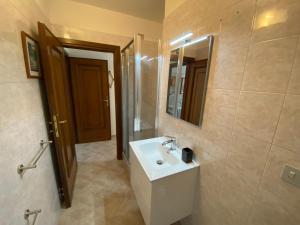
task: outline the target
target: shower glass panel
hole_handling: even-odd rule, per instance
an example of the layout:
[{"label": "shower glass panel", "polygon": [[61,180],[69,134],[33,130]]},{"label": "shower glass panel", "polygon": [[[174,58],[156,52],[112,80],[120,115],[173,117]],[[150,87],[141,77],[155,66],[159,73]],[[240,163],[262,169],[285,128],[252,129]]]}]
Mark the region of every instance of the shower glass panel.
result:
[{"label": "shower glass panel", "polygon": [[142,40],[141,45],[141,53],[142,57],[141,64],[140,89],[140,128],[139,132],[135,131],[135,139],[143,139],[153,137],[155,137],[156,131],[155,126],[157,103],[157,95],[158,73],[158,42],[150,41],[146,40]]},{"label": "shower glass panel", "polygon": [[125,157],[129,160],[129,142],[131,141],[154,137],[156,136],[157,104],[158,80],[158,42],[144,40],[143,35],[135,35],[134,40],[127,45],[121,52],[122,64],[122,97],[123,141],[123,152]]},{"label": "shower glass panel", "polygon": [[133,41],[121,52],[122,68],[122,116],[123,144],[122,142],[123,148],[124,157],[128,158],[129,151],[128,150],[129,146],[128,142],[134,140],[134,130],[133,132],[134,126],[134,86],[135,88],[134,81],[134,46]]}]

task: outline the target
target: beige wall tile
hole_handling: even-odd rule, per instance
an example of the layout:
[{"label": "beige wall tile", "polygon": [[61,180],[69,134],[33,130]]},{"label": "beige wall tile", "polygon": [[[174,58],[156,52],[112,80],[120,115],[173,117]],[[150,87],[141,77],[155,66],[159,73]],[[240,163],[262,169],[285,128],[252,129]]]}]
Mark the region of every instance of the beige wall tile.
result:
[{"label": "beige wall tile", "polygon": [[247,54],[248,49],[245,47],[231,47],[223,46],[225,47],[219,48],[217,55],[215,73],[209,75],[211,76],[210,81],[212,88],[228,89],[233,90],[240,90],[242,83]]},{"label": "beige wall tile", "polygon": [[203,122],[203,126],[205,127],[207,123],[217,125],[224,126],[231,129],[235,119],[236,107],[238,102],[239,92],[237,91],[226,90],[216,89],[209,89],[207,93],[207,100],[205,103],[205,108]]},{"label": "beige wall tile", "polygon": [[[231,133],[232,129],[225,127],[206,123],[208,124],[203,124],[202,128],[201,136],[198,136],[198,140],[197,144],[206,152],[217,158],[221,158],[226,157],[228,152],[231,139]],[[190,135],[186,134],[188,138]]]},{"label": "beige wall tile", "polygon": [[[206,105],[202,127],[198,128],[171,117],[165,113],[165,107],[168,71],[168,62],[165,62],[161,85],[160,116],[160,134],[171,134],[177,137],[179,142],[189,146],[194,149],[195,154],[201,165],[195,209],[192,216],[182,221],[182,225],[273,225],[273,219],[269,224],[266,218],[281,213],[280,208],[276,206],[281,204],[266,195],[266,200],[260,201],[253,207],[254,200],[257,193],[270,152],[271,145],[274,139],[290,78],[291,77],[289,92],[296,94],[298,90],[298,71],[296,62],[291,73],[296,53],[296,48],[300,33],[298,12],[300,7],[300,2],[296,0],[241,0],[223,1],[219,0],[209,1],[211,5],[206,7],[208,0],[194,0],[189,4],[185,4],[176,9],[164,22],[164,40],[168,44],[169,39],[191,30],[197,34],[214,31],[215,40],[206,101]],[[294,124],[298,124],[297,115],[298,109],[293,108],[288,114],[289,118],[286,122],[289,135],[289,140],[283,135],[284,143],[296,143],[299,131]],[[284,218],[293,225],[296,220],[287,218],[292,217],[296,212],[284,207],[286,213],[279,216],[281,224],[289,224],[284,222]],[[253,19],[254,13],[274,22],[260,27],[258,17]],[[208,28],[217,22],[213,17],[222,18],[220,29]],[[277,20],[280,12],[287,12],[288,17],[281,21]],[[245,78],[245,65],[251,65],[250,70]],[[269,180],[270,187],[277,184],[277,180]],[[256,211],[250,222],[248,220],[254,208]],[[164,57],[168,57],[168,45],[164,51]],[[278,191],[275,196],[284,197],[283,193]],[[293,207],[299,211],[299,205],[292,203]],[[234,120],[233,129],[229,128]],[[291,159],[299,156],[292,154]],[[293,195],[299,195],[299,189]],[[269,205],[265,213],[265,204]],[[251,30],[252,24],[256,29]],[[245,79],[245,85],[242,84]]]},{"label": "beige wall tile", "polygon": [[241,86],[248,48],[254,14],[255,6],[255,1],[251,0],[247,0],[239,2],[239,3],[226,8],[225,9],[222,15],[221,22],[221,30],[219,38],[219,48],[213,50],[216,51],[217,49],[217,57],[215,73],[212,80],[213,88],[234,89],[239,90]]},{"label": "beige wall tile", "polygon": [[300,28],[299,24],[300,18],[299,9],[300,11],[300,5],[298,0],[258,0],[257,5],[257,9],[253,35],[253,42],[258,42],[286,36],[295,35],[300,33]]},{"label": "beige wall tile", "polygon": [[261,43],[253,45],[250,48],[245,71],[245,76],[243,84],[243,90],[254,91],[270,92],[281,93],[285,93],[287,89],[289,80],[290,80],[292,66],[295,55],[295,50],[298,42],[298,38],[285,38],[283,39],[275,40]]},{"label": "beige wall tile", "polygon": [[239,134],[233,134],[232,141],[228,155],[227,166],[223,168],[225,174],[223,177],[221,188],[221,203],[224,213],[222,224],[235,225],[246,224],[248,217],[260,179],[263,173],[267,157],[271,144],[251,137]]},{"label": "beige wall tile", "polygon": [[263,171],[271,145],[270,143],[253,138],[252,137],[237,133],[233,133],[232,142],[230,148],[228,156],[228,163],[230,168],[231,168],[242,177],[244,177],[251,183],[255,186],[258,184],[259,180],[262,175]]},{"label": "beige wall tile", "polygon": [[[40,93],[39,85],[37,80],[30,80],[26,82],[10,83],[0,84],[0,178],[0,204],[7,206],[0,209],[1,224],[20,224],[24,223],[23,214],[25,209],[31,207],[42,208],[44,213],[39,217],[39,221],[44,224],[51,225],[56,223],[59,215],[59,202],[57,190],[50,152],[48,148],[40,159],[37,169],[27,171],[21,180],[16,171],[16,167],[22,163],[28,163],[40,148],[39,141],[47,139],[47,135]],[[13,217],[6,215],[14,215]]]},{"label": "beige wall tile", "polygon": [[280,113],[284,98],[284,95],[277,94],[257,93],[246,92],[242,92],[240,98],[237,115],[236,123],[234,128],[235,132],[239,132],[247,134],[256,138],[264,141],[271,142],[275,132]]},{"label": "beige wall tile", "polygon": [[251,183],[246,176],[242,176],[239,172],[230,168],[226,168],[226,174],[223,179],[222,187],[220,192],[222,197],[220,201],[223,214],[222,217],[222,225],[235,225],[246,224],[250,208],[251,208],[255,193],[256,189],[256,183]]},{"label": "beige wall tile", "polygon": [[254,203],[253,208],[252,214],[250,219],[249,224],[256,225],[280,225],[285,224],[292,225],[296,225],[300,224],[299,204],[300,200],[299,189],[283,181],[280,177],[282,170],[286,164],[295,166],[300,168],[300,154],[291,152],[285,149],[279,147],[273,146],[268,162],[259,192]]},{"label": "beige wall tile", "polygon": [[192,224],[211,225],[218,225],[222,224],[224,216],[224,211],[222,207],[221,208],[220,199],[223,197],[217,192],[218,188],[218,187],[213,188],[215,189],[199,188],[197,191],[196,203],[193,216],[190,218],[187,224]]},{"label": "beige wall tile", "polygon": [[37,21],[48,21],[39,8],[35,1],[31,0],[25,1],[13,1],[1,1],[0,28],[0,136],[0,206],[0,221],[1,225],[10,225],[25,224],[24,216],[24,210],[28,208],[32,210],[42,208],[42,213],[38,216],[37,223],[45,225],[50,225],[57,224],[60,208],[56,182],[53,168],[50,149],[46,149],[38,164],[37,168],[26,172],[22,178],[17,173],[16,169],[19,164],[24,163],[28,163],[40,148],[40,141],[48,138],[39,84],[39,80],[33,79],[28,80],[26,77],[20,31],[22,30],[36,38]]},{"label": "beige wall tile", "polygon": [[277,133],[276,132],[275,142],[276,144],[289,149],[296,151],[300,154],[300,99],[300,95],[287,95],[285,101],[283,109],[278,126]]},{"label": "beige wall tile", "polygon": [[292,73],[288,88],[288,93],[291,94],[300,94],[300,40],[299,38],[298,45],[298,46],[296,58],[293,65]]},{"label": "beige wall tile", "polygon": [[0,35],[1,39],[0,46],[1,51],[0,58],[0,83],[7,82],[13,82],[22,81],[26,80],[26,77],[24,65],[24,61],[22,48],[20,34],[21,26],[25,31],[29,27],[27,21],[22,21],[23,19],[22,15],[10,4],[5,4],[1,9],[0,21],[7,21],[4,23],[0,23]]},{"label": "beige wall tile", "polygon": [[221,20],[220,44],[226,46],[232,46],[247,47],[249,43],[252,27],[254,17],[255,9],[255,0],[245,0],[224,9]]}]

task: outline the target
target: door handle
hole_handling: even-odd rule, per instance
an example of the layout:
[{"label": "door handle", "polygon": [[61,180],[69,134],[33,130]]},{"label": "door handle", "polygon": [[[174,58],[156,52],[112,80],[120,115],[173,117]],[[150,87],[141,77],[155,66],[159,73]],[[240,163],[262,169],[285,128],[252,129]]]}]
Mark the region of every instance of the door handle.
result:
[{"label": "door handle", "polygon": [[57,116],[55,115],[53,115],[53,123],[54,127],[53,125],[54,131],[54,135],[55,133],[56,138],[59,138],[59,133],[57,120]]},{"label": "door handle", "polygon": [[58,122],[60,124],[66,124],[67,122],[67,120],[63,120]]}]

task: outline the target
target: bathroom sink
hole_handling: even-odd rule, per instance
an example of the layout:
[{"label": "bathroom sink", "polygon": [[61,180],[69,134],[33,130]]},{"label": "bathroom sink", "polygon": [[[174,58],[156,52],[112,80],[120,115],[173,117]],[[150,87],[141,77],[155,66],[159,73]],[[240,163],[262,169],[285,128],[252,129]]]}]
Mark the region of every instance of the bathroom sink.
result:
[{"label": "bathroom sink", "polygon": [[195,196],[195,188],[198,176],[199,165],[195,160],[190,163],[186,163],[181,160],[181,149],[177,148],[171,150],[169,144],[162,146],[162,143],[168,139],[164,137],[155,138],[131,142],[130,143],[130,153],[129,157],[130,167],[130,174],[131,184],[146,225],[169,225],[187,216],[191,215],[193,207],[193,203]]},{"label": "bathroom sink", "polygon": [[150,181],[153,181],[164,177],[191,169],[200,165],[194,161],[190,163],[186,163],[181,160],[181,149],[177,148],[174,150],[169,150],[170,144],[165,145],[167,146],[162,146],[162,142],[168,140],[164,137],[157,137],[159,138],[154,138],[142,140],[138,141],[130,142],[131,149],[139,161]]}]

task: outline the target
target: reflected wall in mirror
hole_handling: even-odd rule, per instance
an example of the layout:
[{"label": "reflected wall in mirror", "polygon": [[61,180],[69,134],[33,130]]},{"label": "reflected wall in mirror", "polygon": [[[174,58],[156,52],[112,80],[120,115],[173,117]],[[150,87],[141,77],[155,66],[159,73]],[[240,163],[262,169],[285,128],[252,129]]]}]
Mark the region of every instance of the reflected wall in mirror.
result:
[{"label": "reflected wall in mirror", "polygon": [[169,79],[168,90],[167,109],[167,113],[198,126],[201,125],[203,116],[209,70],[212,49],[213,39],[212,35],[207,37],[208,38],[194,39],[197,40],[188,42],[181,47],[171,52],[169,68]]}]

